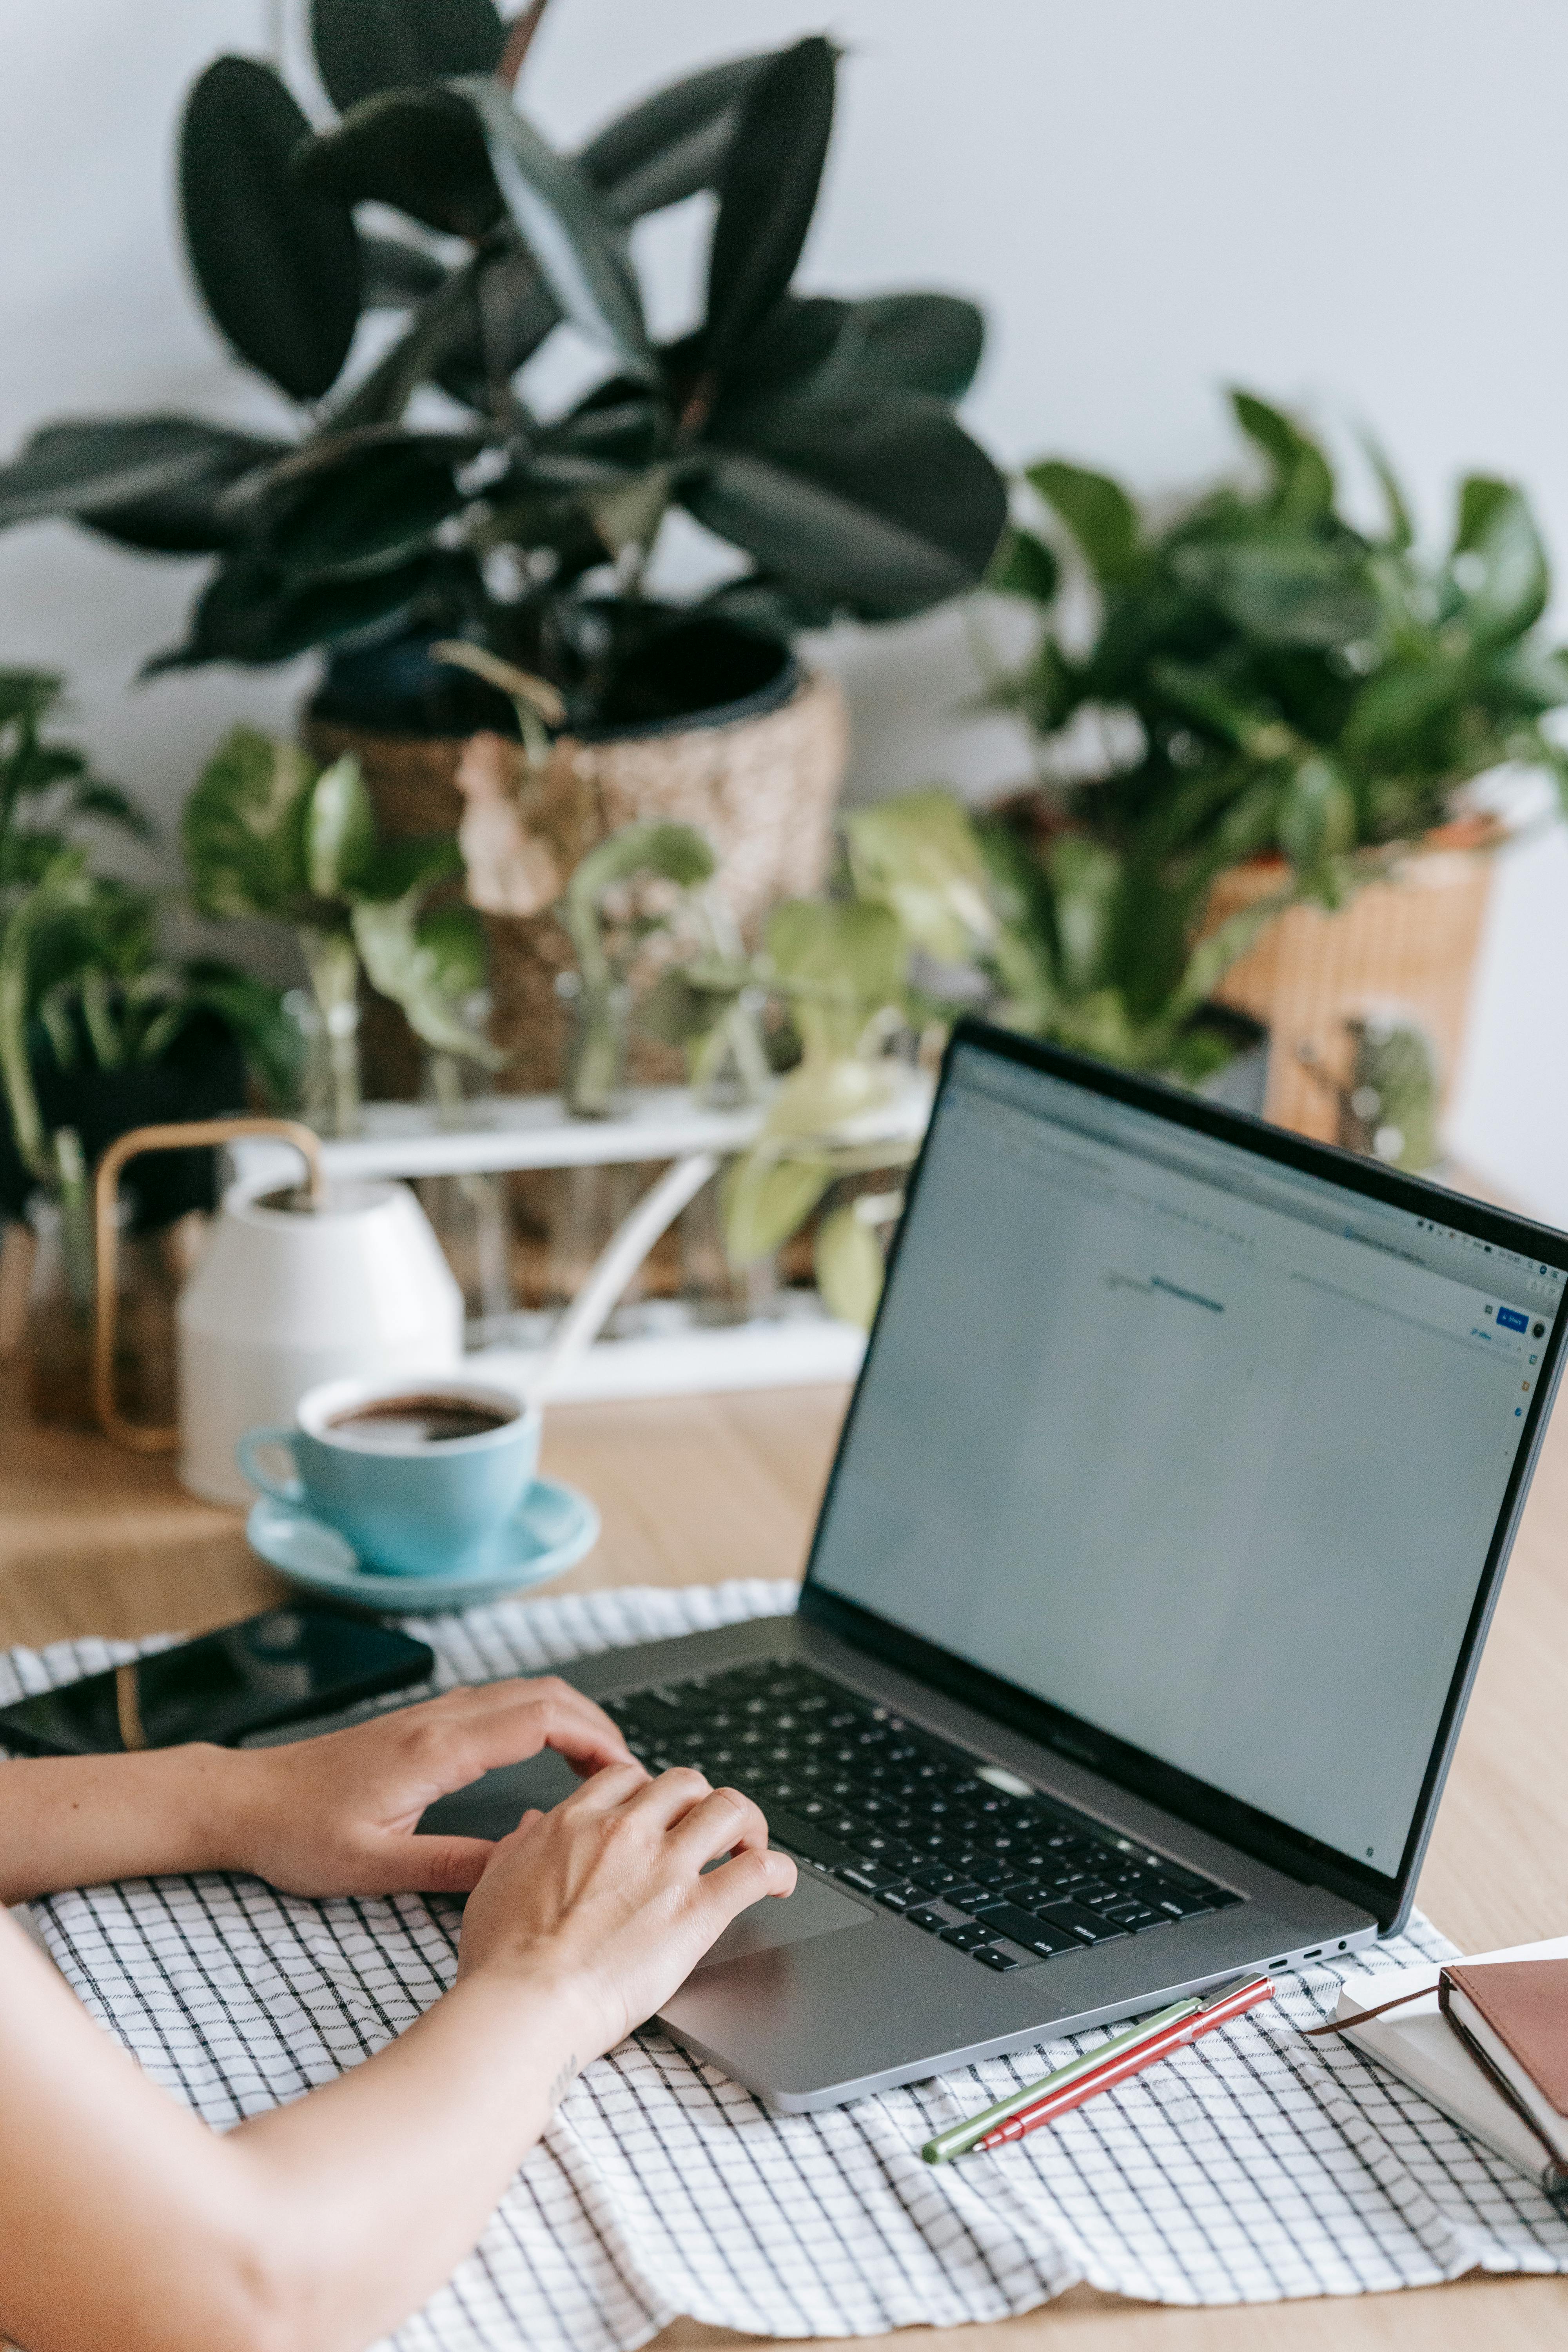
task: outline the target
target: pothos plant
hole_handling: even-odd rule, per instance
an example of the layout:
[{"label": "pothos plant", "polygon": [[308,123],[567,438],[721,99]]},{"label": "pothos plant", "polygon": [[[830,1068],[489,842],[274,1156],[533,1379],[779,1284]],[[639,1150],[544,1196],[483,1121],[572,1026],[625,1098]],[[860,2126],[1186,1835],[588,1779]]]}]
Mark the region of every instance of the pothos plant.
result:
[{"label": "pothos plant", "polygon": [[698,961],[684,970],[690,1037],[700,1038],[745,988],[773,997],[799,1040],[799,1059],[768,1100],[758,1139],[726,1180],[726,1233],[731,1257],[742,1265],[772,1254],[826,1203],[814,1246],[818,1288],[834,1313],[868,1323],[880,1291],[885,1242],[902,1208],[901,1171],[916,1155],[931,1102],[928,1066],[961,1011],[1194,1086],[1211,1075],[1235,1053],[1234,1037],[1205,1019],[1205,1003],[1225,969],[1275,908],[1266,902],[1186,952],[1172,987],[1157,1003],[1142,993],[1142,967],[1113,916],[1127,902],[1114,853],[1077,839],[1033,846],[1004,818],[970,814],[952,793],[931,789],[843,814],[845,854],[837,897],[776,909],[760,958],[725,967]]},{"label": "pothos plant", "polygon": [[[60,514],[132,549],[214,558],[184,643],[150,664],[266,663],[382,636],[468,636],[526,665],[560,688],[574,723],[649,717],[646,696],[679,698],[676,660],[642,659],[667,618],[641,594],[643,576],[668,511],[679,507],[742,552],[747,566],[709,601],[712,612],[785,629],[845,613],[873,620],[915,613],[978,582],[1005,520],[1005,484],[952,415],[981,354],[982,321],[973,304],[934,292],[840,300],[791,291],[815,208],[833,118],[837,54],[825,37],[729,60],[654,93],[571,154],[553,148],[516,104],[513,86],[539,7],[509,28],[489,0],[311,0],[315,66],[338,118],[315,128],[270,63],[221,57],[191,90],[180,134],[179,192],[187,255],[205,304],[233,352],[297,405],[296,434],[264,436],[182,415],[70,418],[43,426],[0,475],[0,524]],[[703,191],[714,200],[701,320],[671,342],[650,334],[628,240],[634,224]],[[534,408],[519,372],[563,328],[597,355],[598,381],[561,414]],[[360,322],[372,310],[401,321],[373,365],[356,364]],[[363,206],[391,208],[397,234],[371,233]]]},{"label": "pothos plant", "polygon": [[502,1059],[465,1009],[484,982],[483,940],[476,916],[461,905],[430,905],[432,895],[463,872],[458,844],[450,837],[393,841],[381,838],[356,760],[346,756],[322,770],[294,744],[241,726],[225,740],[195,786],[183,814],[182,840],[191,895],[199,911],[216,918],[258,917],[287,923],[297,935],[313,995],[325,1079],[323,1112],[333,1132],[353,1132],[359,1115],[358,999],[361,974],[400,1007],[416,1034],[434,1049],[495,1068]]},{"label": "pothos plant", "polygon": [[1170,994],[1205,894],[1221,868],[1258,856],[1277,858],[1292,891],[1331,905],[1396,851],[1453,818],[1459,788],[1506,761],[1544,770],[1568,791],[1568,754],[1545,721],[1568,700],[1568,653],[1549,644],[1542,626],[1551,584],[1546,555],[1526,497],[1515,484],[1479,475],[1461,483],[1449,545],[1435,558],[1418,547],[1407,499],[1382,452],[1367,445],[1384,512],[1371,528],[1348,519],[1327,451],[1298,421],[1240,390],[1230,400],[1258,470],[1156,513],[1108,477],[1055,459],[1029,467],[1027,478],[1081,560],[1096,608],[1085,646],[1053,545],[1021,525],[1009,532],[993,572],[994,584],[1036,602],[1045,623],[1036,655],[997,693],[1032,724],[1040,741],[1047,805],[1058,824],[1098,846],[1063,852],[1079,898],[1089,889],[1144,1007]]}]

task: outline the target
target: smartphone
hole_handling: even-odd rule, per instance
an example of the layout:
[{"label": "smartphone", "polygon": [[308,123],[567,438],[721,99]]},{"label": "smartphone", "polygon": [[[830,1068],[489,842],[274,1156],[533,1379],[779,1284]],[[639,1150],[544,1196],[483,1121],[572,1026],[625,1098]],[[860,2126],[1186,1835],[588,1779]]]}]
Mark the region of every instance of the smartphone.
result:
[{"label": "smartphone", "polygon": [[427,1679],[435,1665],[434,1654],[426,1644],[378,1623],[320,1607],[278,1608],[120,1667],[0,1708],[0,1748],[35,1756],[132,1752],[199,1740],[231,1746],[249,1735],[323,1715]]}]

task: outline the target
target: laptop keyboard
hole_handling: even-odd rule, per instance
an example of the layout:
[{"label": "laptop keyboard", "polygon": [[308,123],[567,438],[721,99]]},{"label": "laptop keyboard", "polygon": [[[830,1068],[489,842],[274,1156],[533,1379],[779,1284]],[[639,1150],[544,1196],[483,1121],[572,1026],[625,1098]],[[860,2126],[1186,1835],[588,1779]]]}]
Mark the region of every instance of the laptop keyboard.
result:
[{"label": "laptop keyboard", "polygon": [[766,1661],[602,1702],[637,1758],[652,1771],[693,1765],[715,1783],[739,1788],[763,1808],[774,1841],[995,1971],[1165,1927],[1239,1903],[1237,1894],[1038,1794],[1011,1795],[984,1778],[973,1759],[801,1664]]}]

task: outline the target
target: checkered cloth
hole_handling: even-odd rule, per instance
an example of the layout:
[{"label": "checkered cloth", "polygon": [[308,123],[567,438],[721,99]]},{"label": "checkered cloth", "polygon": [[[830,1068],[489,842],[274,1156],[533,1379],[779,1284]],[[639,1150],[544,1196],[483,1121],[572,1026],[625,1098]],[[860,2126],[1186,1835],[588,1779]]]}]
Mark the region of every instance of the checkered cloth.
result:
[{"label": "checkered cloth", "polygon": [[[1344,2043],[1303,2043],[1293,2029],[1332,2013],[1339,1978],[1320,1965],[1283,1984],[1279,1999],[1018,2145],[934,2171],[918,2155],[926,2137],[1100,2038],[1056,2042],[815,2116],[779,2116],[649,2027],[585,2070],[455,2277],[390,2341],[402,2352],[608,2352],[639,2345],[679,2315],[758,2335],[837,2336],[998,2318],[1033,2307],[1079,2281],[1127,2296],[1194,2305],[1358,2293],[1440,2282],[1479,2266],[1497,2272],[1568,2270],[1568,2222],[1528,2183]],[[34,1907],[49,1948],[85,2003],[156,2078],[218,2129],[333,2078],[395,2038],[453,1980],[460,1914],[449,1899],[300,1901],[241,1876],[119,1884],[55,1897]],[[542,1670],[583,1653],[789,1610],[792,1586],[739,1581],[715,1589],[610,1591],[408,1622],[437,1652],[441,1685]],[[6,1698],[119,1662],[132,1647],[87,1641],[0,1658],[0,1696]],[[1451,1948],[1419,1918],[1407,1935],[1354,1960],[1355,1969],[1393,1969],[1448,1956]]]}]

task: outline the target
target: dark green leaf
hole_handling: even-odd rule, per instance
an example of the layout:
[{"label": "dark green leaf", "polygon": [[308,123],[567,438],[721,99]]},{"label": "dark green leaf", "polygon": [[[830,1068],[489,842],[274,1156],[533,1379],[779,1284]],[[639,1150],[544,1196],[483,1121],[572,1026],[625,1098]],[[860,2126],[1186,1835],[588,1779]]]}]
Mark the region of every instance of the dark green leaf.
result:
[{"label": "dark green leaf", "polygon": [[1110,583],[1124,577],[1136,562],[1139,547],[1139,523],[1135,509],[1119,485],[1107,477],[1058,461],[1046,461],[1026,468],[1026,478],[1067,524],[1098,579]]},{"label": "dark green leaf", "polygon": [[1550,576],[1544,550],[1524,497],[1513,484],[1474,476],[1463,483],[1450,572],[1464,598],[1463,616],[1473,636],[1484,643],[1524,635],[1542,614],[1550,590]]},{"label": "dark green leaf", "polygon": [[143,674],[149,676],[221,660],[264,667],[413,614],[441,574],[437,560],[423,556],[394,569],[297,586],[271,563],[255,557],[238,557],[221,567],[197,602],[185,644],[149,661]]},{"label": "dark green leaf", "polygon": [[37,726],[61,695],[65,681],[60,674],[13,667],[0,667],[0,729],[22,720],[29,727]]},{"label": "dark green leaf", "polygon": [[[758,391],[776,391],[823,370],[832,355],[852,306],[830,298],[784,296],[771,310],[735,355],[726,381],[734,396],[748,396]],[[679,385],[699,378],[706,364],[704,340],[700,331],[667,349],[663,356],[671,381]]]},{"label": "dark green leaf", "polygon": [[1313,874],[1328,860],[1354,845],[1358,824],[1353,798],[1346,783],[1328,759],[1317,756],[1303,762],[1296,772],[1282,805],[1279,820],[1279,846],[1300,874]]},{"label": "dark green leaf", "polygon": [[588,175],[572,160],[556,152],[515,109],[508,93],[496,83],[472,79],[461,85],[483,129],[496,181],[512,218],[563,314],[591,341],[613,352],[624,371],[639,378],[658,378],[658,367],[647,341],[637,283],[620,233]]},{"label": "dark green leaf", "polygon": [[361,249],[348,205],[311,192],[289,173],[290,157],[310,131],[309,123],[273,69],[253,60],[226,56],[208,67],[192,89],[181,130],[180,205],[191,264],[207,309],[237,353],[298,400],[318,399],[331,387],[346,359],[361,311]]},{"label": "dark green leaf", "polygon": [[1451,723],[1467,700],[1470,683],[1469,666],[1463,660],[1449,660],[1436,650],[1410,661],[1392,664],[1372,676],[1359,688],[1342,732],[1343,746],[1352,758],[1403,768],[1413,764],[1427,766],[1434,738],[1445,752]]},{"label": "dark green leaf", "polygon": [[1284,415],[1247,392],[1233,390],[1229,398],[1239,426],[1268,457],[1276,474],[1275,511],[1292,521],[1305,523],[1331,512],[1335,488],[1331,471],[1320,447]]},{"label": "dark green leaf", "polygon": [[726,443],[677,493],[701,522],[742,547],[786,589],[872,619],[912,614],[979,583],[1006,519],[1006,489],[999,473],[939,401],[913,394],[758,400],[733,413],[726,427]]},{"label": "dark green leaf", "polygon": [[911,292],[873,298],[845,305],[842,328],[816,388],[822,390],[879,385],[926,393],[948,402],[959,401],[970,387],[979,363],[985,334],[983,315],[973,302],[940,293]]},{"label": "dark green leaf", "polygon": [[391,89],[357,104],[339,126],[297,149],[292,173],[300,189],[345,204],[379,201],[440,232],[478,239],[495,226],[506,212],[480,122],[470,100],[455,89],[435,88]]},{"label": "dark green leaf", "polygon": [[454,478],[454,467],[472,453],[472,443],[458,436],[399,433],[395,438],[332,440],[314,445],[307,455],[275,472],[256,510],[268,557],[288,575],[347,575],[384,570],[405,562],[430,541],[438,526],[465,502]]},{"label": "dark green leaf", "polygon": [[[210,425],[200,419],[172,414],[131,419],[92,418],[63,421],[35,432],[16,461],[0,470],[0,526],[54,514],[69,514],[115,535],[131,537],[125,520],[158,510],[168,515],[171,535],[182,512],[191,520],[210,508],[222,489],[247,471],[282,454],[288,445]],[[186,542],[173,534],[167,540],[132,541],[184,549]],[[208,544],[205,535],[197,539],[195,552]]]},{"label": "dark green leaf", "polygon": [[303,1042],[298,1025],[282,1010],[282,992],[238,968],[218,959],[196,959],[179,966],[178,974],[183,1001],[192,1013],[211,1012],[230,1030],[273,1108],[283,1108],[294,1099]]},{"label": "dark green leaf", "polygon": [[741,104],[735,132],[717,182],[718,212],[710,259],[704,333],[704,365],[721,376],[789,287],[815,210],[833,118],[837,54],[825,37],[810,37],[773,58],[757,77]]},{"label": "dark green leaf", "polygon": [[624,222],[657,211],[713,184],[734,134],[741,101],[777,53],[770,52],[731,59],[656,92],[604,128],[578,152],[578,165],[603,193],[612,216]]},{"label": "dark green leaf", "polygon": [[459,75],[493,73],[501,60],[507,28],[491,0],[310,0],[311,41],[321,80],[341,114],[376,93]]},{"label": "dark green leaf", "polygon": [[1026,598],[1045,605],[1054,602],[1059,583],[1059,569],[1054,551],[1033,533],[1014,525],[1005,531],[987,574],[986,585],[995,592]]},{"label": "dark green leaf", "polygon": [[1283,538],[1223,545],[1184,545],[1172,551],[1171,567],[1191,593],[1209,596],[1236,625],[1268,644],[1326,648],[1365,640],[1377,629],[1379,607],[1358,546]]},{"label": "dark green leaf", "polygon": [[455,837],[447,835],[422,835],[378,842],[374,856],[359,873],[355,885],[357,895],[368,902],[385,903],[426,891],[440,882],[460,878],[464,869],[462,855]]},{"label": "dark green leaf", "polygon": [[135,838],[144,841],[153,838],[154,827],[142,812],[136,807],[121,787],[96,779],[80,784],[71,795],[73,814],[117,827]]},{"label": "dark green leaf", "polygon": [[361,240],[363,278],[363,300],[365,308],[406,309],[420,301],[446,282],[450,272],[435,256],[402,238],[365,236]]}]

